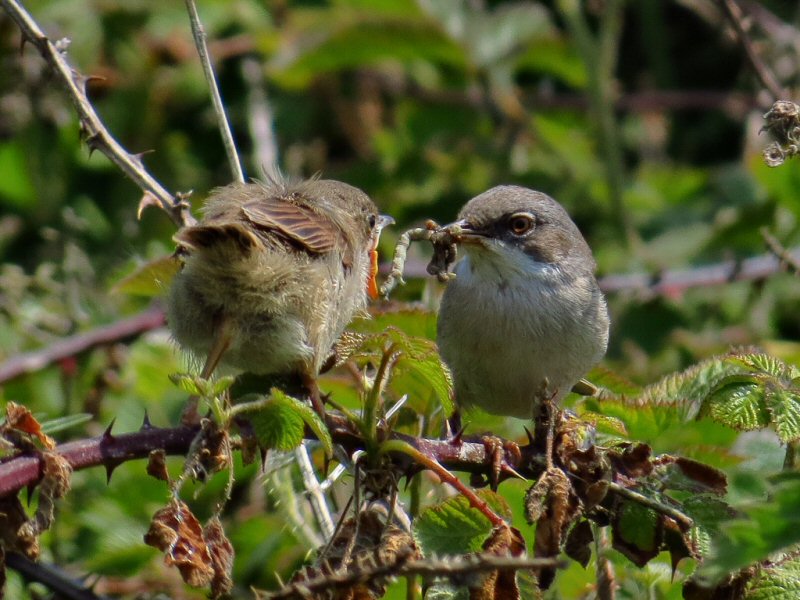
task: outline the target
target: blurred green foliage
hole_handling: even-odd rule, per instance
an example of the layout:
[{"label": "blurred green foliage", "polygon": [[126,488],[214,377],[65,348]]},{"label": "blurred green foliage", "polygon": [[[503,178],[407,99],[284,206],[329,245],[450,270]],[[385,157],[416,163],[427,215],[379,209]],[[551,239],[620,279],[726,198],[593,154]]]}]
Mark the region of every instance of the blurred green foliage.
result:
[{"label": "blurred green foliage", "polygon": [[[566,205],[594,249],[601,274],[662,271],[766,252],[758,229],[765,226],[787,247],[799,241],[800,171],[791,161],[778,170],[764,166],[760,153],[768,140],[758,137],[764,95],[713,1],[579,2],[572,1],[360,0],[306,1],[200,0],[199,5],[235,135],[249,177],[262,177],[264,140],[253,134],[252,121],[263,114],[255,93],[265,93],[282,171],[303,178],[319,172],[364,188],[399,225],[385,233],[381,248],[388,253],[400,231],[432,218],[447,223],[467,199],[498,183],[516,183],[545,191]],[[142,309],[148,298],[111,292],[111,287],[146,261],[171,254],[173,226],[163,214],[149,208],[138,222],[135,210],[142,193],[105,158],[81,145],[76,115],[38,55],[29,46],[19,53],[20,35],[8,17],[0,13],[0,361]],[[68,58],[80,72],[101,77],[89,83],[89,95],[112,134],[132,152],[154,151],[143,158],[148,169],[171,191],[192,191],[196,207],[209,190],[230,180],[182,2],[30,0],[25,5],[53,39],[69,38]],[[787,273],[757,281],[696,288],[672,296],[622,291],[609,296],[614,328],[605,368],[642,386],[735,345],[756,345],[792,364],[800,364],[800,280]],[[163,332],[154,332],[131,343],[79,356],[76,370],[57,365],[2,385],[0,397],[25,404],[48,420],[86,411],[95,418],[58,434],[60,439],[98,434],[112,418],[120,431],[136,429],[146,408],[155,424],[176,423],[184,396],[166,377],[187,367]],[[169,497],[163,485],[146,477],[139,463],[121,466],[108,487],[101,472],[78,473],[43,550],[46,559],[107,575],[124,594],[160,590],[177,597],[194,597],[141,541],[150,515]],[[226,527],[238,551],[234,577],[243,598],[249,586],[273,587],[299,565],[307,551],[299,518],[311,520],[307,507],[288,517],[277,482],[265,487],[249,467],[240,469]],[[711,420],[686,423],[671,417],[607,409],[627,426],[629,437],[762,480],[781,468],[782,451],[775,437],[743,437]],[[639,571],[616,554],[621,598],[678,598],[667,556]],[[416,304],[413,312],[393,313],[387,321],[413,335],[432,338],[438,284],[416,279],[397,295]],[[798,50],[779,35],[762,38],[761,51],[788,84],[798,81]],[[594,572],[573,565],[557,582],[549,598],[577,598],[589,592]],[[778,0],[760,3],[781,26],[797,35],[798,8]],[[209,515],[225,483],[219,475],[200,491],[193,504],[199,515]],[[520,424],[475,414],[470,420],[498,433],[520,436]],[[325,388],[352,402],[345,375],[333,373]],[[411,382],[411,407],[432,409],[430,399]],[[759,522],[786,516],[784,503],[771,512],[750,511]],[[419,434],[418,420],[404,408],[398,424]],[[780,500],[798,486],[792,481],[772,484]],[[745,545],[750,538],[733,523],[724,533]],[[425,264],[425,248],[412,248],[412,266]],[[244,77],[243,63],[256,60],[258,77]],[[18,580],[10,581],[11,597],[24,597]],[[289,489],[299,487],[298,474],[289,472]],[[691,569],[682,564],[674,579],[679,582]],[[423,420],[423,432],[436,435],[430,420]],[[734,564],[722,552],[717,568]],[[343,506],[346,485],[333,495]],[[761,589],[775,583],[765,571]]]}]

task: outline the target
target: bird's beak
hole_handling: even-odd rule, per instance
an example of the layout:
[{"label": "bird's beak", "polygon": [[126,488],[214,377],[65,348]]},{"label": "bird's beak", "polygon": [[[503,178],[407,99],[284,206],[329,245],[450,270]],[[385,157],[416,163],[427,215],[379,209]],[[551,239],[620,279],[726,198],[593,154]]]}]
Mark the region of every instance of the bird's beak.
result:
[{"label": "bird's beak", "polygon": [[388,215],[378,215],[376,223],[376,230],[379,232],[385,227],[396,224],[396,222],[394,218]]},{"label": "bird's beak", "polygon": [[369,253],[370,261],[370,269],[367,282],[367,293],[370,298],[374,300],[379,297],[379,289],[377,284],[378,264],[378,256],[377,247],[381,231],[384,227],[395,224],[395,220],[391,216],[385,215],[379,215],[376,222],[372,243]]},{"label": "bird's beak", "polygon": [[445,226],[444,228],[450,231],[455,239],[460,243],[475,244],[479,244],[488,236],[485,232],[477,228],[467,219],[461,219]]}]

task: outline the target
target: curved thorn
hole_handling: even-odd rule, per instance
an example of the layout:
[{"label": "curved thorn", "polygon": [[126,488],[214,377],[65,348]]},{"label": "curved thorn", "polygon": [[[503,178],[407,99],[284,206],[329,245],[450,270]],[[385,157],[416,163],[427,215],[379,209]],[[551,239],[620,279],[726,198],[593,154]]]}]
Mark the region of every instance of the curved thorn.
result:
[{"label": "curved thorn", "polygon": [[103,434],[103,439],[113,439],[112,430],[116,420],[116,417],[111,420],[111,421],[107,427]]},{"label": "curved thorn", "polygon": [[467,427],[466,425],[463,425],[448,441],[449,444],[454,445],[461,445],[463,442],[463,435]]},{"label": "curved thorn", "polygon": [[529,427],[524,427],[524,429],[527,435],[528,440],[528,444],[531,445],[534,443],[534,437],[532,433],[528,428]]}]

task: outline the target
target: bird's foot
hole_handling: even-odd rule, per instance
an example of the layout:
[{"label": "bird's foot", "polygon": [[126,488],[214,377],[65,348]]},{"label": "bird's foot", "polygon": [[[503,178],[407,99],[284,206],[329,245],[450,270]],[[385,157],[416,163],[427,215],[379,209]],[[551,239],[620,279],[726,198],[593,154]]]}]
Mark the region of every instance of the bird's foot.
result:
[{"label": "bird's foot", "polygon": [[521,452],[517,443],[509,440],[504,440],[495,436],[486,435],[482,437],[480,441],[484,446],[487,456],[491,461],[491,467],[489,479],[489,483],[492,490],[496,491],[502,476],[508,477],[510,476],[525,480],[525,478],[514,469],[510,464],[519,464],[521,457]]}]

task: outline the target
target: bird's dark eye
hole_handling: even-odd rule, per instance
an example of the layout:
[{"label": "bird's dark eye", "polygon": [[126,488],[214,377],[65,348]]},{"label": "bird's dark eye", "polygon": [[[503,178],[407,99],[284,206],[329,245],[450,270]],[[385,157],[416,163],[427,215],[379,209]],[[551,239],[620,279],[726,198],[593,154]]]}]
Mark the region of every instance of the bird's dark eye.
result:
[{"label": "bird's dark eye", "polygon": [[377,219],[376,215],[372,214],[370,214],[368,218],[368,222],[369,226],[370,229],[374,229],[375,225],[376,225]]},{"label": "bird's dark eye", "polygon": [[509,230],[515,235],[522,235],[530,231],[534,227],[535,221],[531,214],[524,213],[514,214],[509,218],[508,225]]}]

